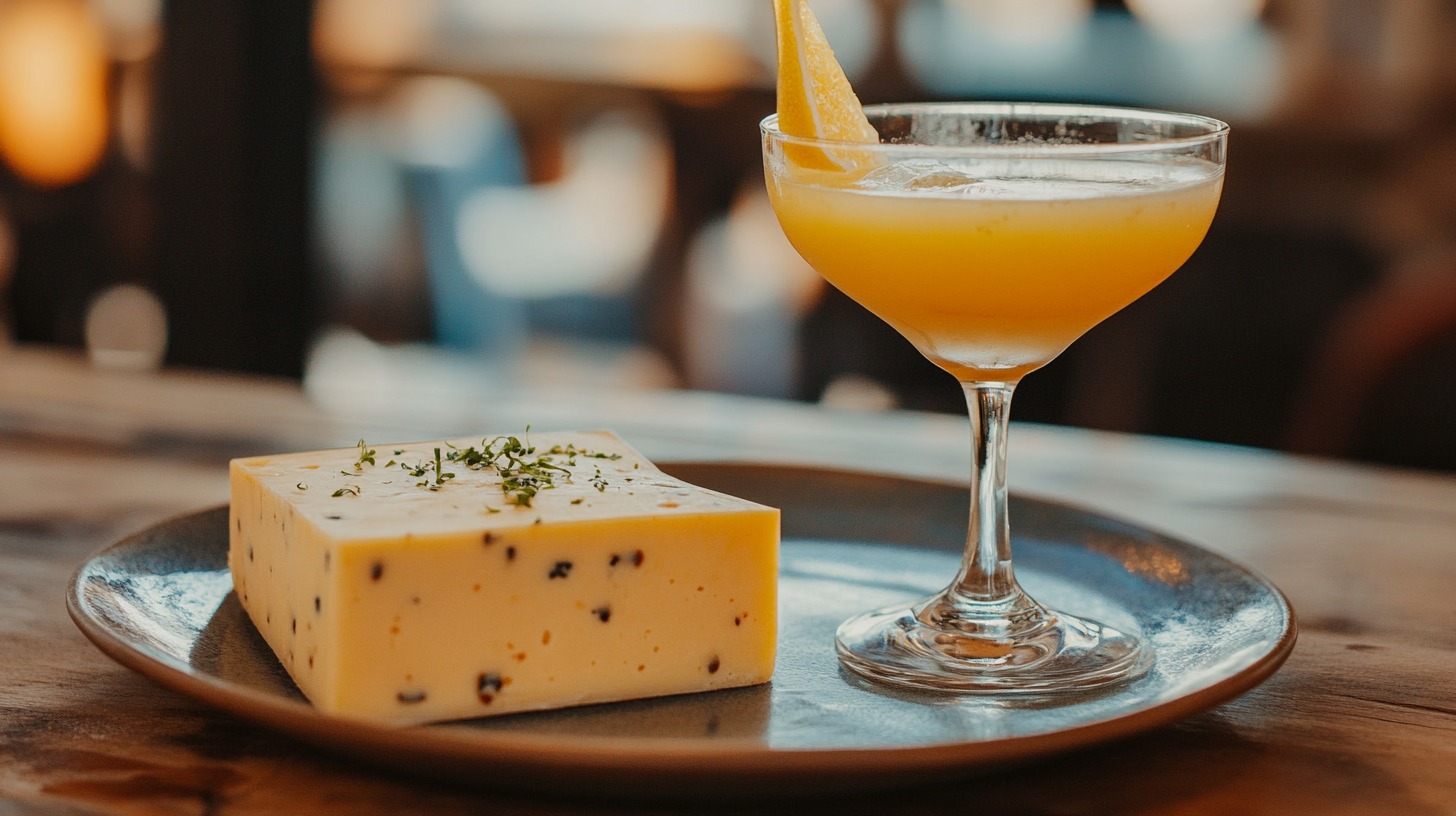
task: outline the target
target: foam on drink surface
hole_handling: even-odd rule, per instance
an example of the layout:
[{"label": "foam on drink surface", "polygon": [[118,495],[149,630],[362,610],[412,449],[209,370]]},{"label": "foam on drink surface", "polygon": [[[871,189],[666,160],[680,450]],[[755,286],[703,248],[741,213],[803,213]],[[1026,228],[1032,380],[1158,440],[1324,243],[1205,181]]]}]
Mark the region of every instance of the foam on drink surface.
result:
[{"label": "foam on drink surface", "polygon": [[952,161],[936,159],[907,159],[873,169],[855,181],[853,190],[875,195],[988,199],[1045,200],[1084,199],[1165,192],[1209,181],[1219,173],[1217,166],[1193,159],[1185,163],[1112,162],[1103,160],[1063,160],[971,159]]}]

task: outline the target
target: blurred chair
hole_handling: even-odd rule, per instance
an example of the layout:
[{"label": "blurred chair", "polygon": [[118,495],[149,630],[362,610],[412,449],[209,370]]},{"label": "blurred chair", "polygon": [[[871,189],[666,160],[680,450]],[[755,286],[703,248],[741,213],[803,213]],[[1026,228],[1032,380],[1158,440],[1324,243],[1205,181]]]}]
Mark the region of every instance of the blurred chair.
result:
[{"label": "blurred chair", "polygon": [[1296,401],[1286,442],[1288,449],[1314,454],[1344,456],[1389,463],[1456,470],[1456,284],[1456,211],[1450,203],[1456,191],[1456,138],[1449,137],[1455,98],[1418,129],[1436,137],[1412,140],[1401,150],[1388,153],[1393,165],[1362,203],[1360,221],[1367,240],[1385,258],[1380,275],[1333,317]]},{"label": "blurred chair", "polygon": [[1285,448],[1302,453],[1353,457],[1424,467],[1456,469],[1456,314],[1456,248],[1455,244],[1425,251],[1396,264],[1375,285],[1341,311],[1334,320],[1295,405]]},{"label": "blurred chair", "polygon": [[825,287],[820,277],[798,256],[779,227],[763,184],[756,178],[745,184],[727,215],[704,226],[695,234],[685,266],[682,306],[684,368],[688,385],[694,388],[778,398],[800,397],[797,386],[800,364],[799,326],[805,313],[818,301]]},{"label": "blurred chair", "polygon": [[481,184],[466,192],[449,222],[463,267],[474,286],[495,302],[513,304],[527,330],[557,339],[630,345],[639,337],[641,320],[638,313],[644,277],[661,234],[668,209],[672,176],[670,151],[661,121],[649,110],[628,106],[584,109],[578,117],[562,116],[560,173],[556,178],[518,186]]},{"label": "blurred chair", "polygon": [[451,350],[510,355],[524,344],[528,330],[525,303],[490,292],[470,273],[456,228],[461,212],[479,191],[496,187],[518,188],[527,182],[524,161],[514,121],[495,97],[477,85],[461,79],[430,77],[411,80],[397,90],[391,101],[407,195],[414,206],[427,273],[436,343]]}]

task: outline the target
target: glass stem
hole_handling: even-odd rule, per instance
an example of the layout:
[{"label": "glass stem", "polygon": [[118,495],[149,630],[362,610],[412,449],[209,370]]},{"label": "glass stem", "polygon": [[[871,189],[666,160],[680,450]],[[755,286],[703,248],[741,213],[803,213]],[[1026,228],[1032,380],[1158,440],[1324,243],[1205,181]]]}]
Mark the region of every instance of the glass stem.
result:
[{"label": "glass stem", "polygon": [[1047,612],[1021,590],[1013,571],[1007,506],[1006,465],[1010,405],[1016,382],[967,382],[962,384],[967,398],[971,430],[970,508],[967,540],[960,572],[950,587],[920,610],[917,616],[929,624],[956,629],[964,633],[998,639],[1010,636],[1044,618]]},{"label": "glass stem", "polygon": [[963,599],[980,603],[996,603],[1019,591],[1013,574],[1007,511],[1006,468],[1009,413],[1015,383],[963,383],[968,406],[971,426],[972,456],[969,523],[965,558],[954,588]]}]

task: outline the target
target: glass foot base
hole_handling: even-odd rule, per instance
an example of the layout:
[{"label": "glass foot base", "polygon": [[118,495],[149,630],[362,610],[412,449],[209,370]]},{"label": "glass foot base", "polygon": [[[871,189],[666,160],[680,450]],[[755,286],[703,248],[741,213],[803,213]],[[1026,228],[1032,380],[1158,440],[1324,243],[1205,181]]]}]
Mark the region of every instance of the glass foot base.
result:
[{"label": "glass foot base", "polygon": [[1134,636],[1094,622],[1052,612],[1033,629],[1007,640],[929,625],[916,616],[914,607],[904,606],[871,611],[846,620],[836,631],[836,647],[843,666],[870,680],[904,688],[972,694],[1042,694],[1093,689],[1138,678],[1152,666],[1152,648]]}]

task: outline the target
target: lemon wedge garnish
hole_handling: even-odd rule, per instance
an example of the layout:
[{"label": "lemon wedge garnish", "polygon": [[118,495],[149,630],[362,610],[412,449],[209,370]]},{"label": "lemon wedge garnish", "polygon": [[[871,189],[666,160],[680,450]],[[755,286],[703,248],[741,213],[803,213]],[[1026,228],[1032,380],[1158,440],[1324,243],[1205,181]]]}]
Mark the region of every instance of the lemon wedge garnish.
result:
[{"label": "lemon wedge garnish", "polygon": [[[818,22],[805,0],[774,0],[778,42],[777,112],[780,131],[788,135],[853,143],[876,144],[879,140]],[[786,151],[795,163],[810,168],[826,170],[848,170],[875,163],[869,152],[849,149],[827,151],[802,145],[788,145]]]}]

